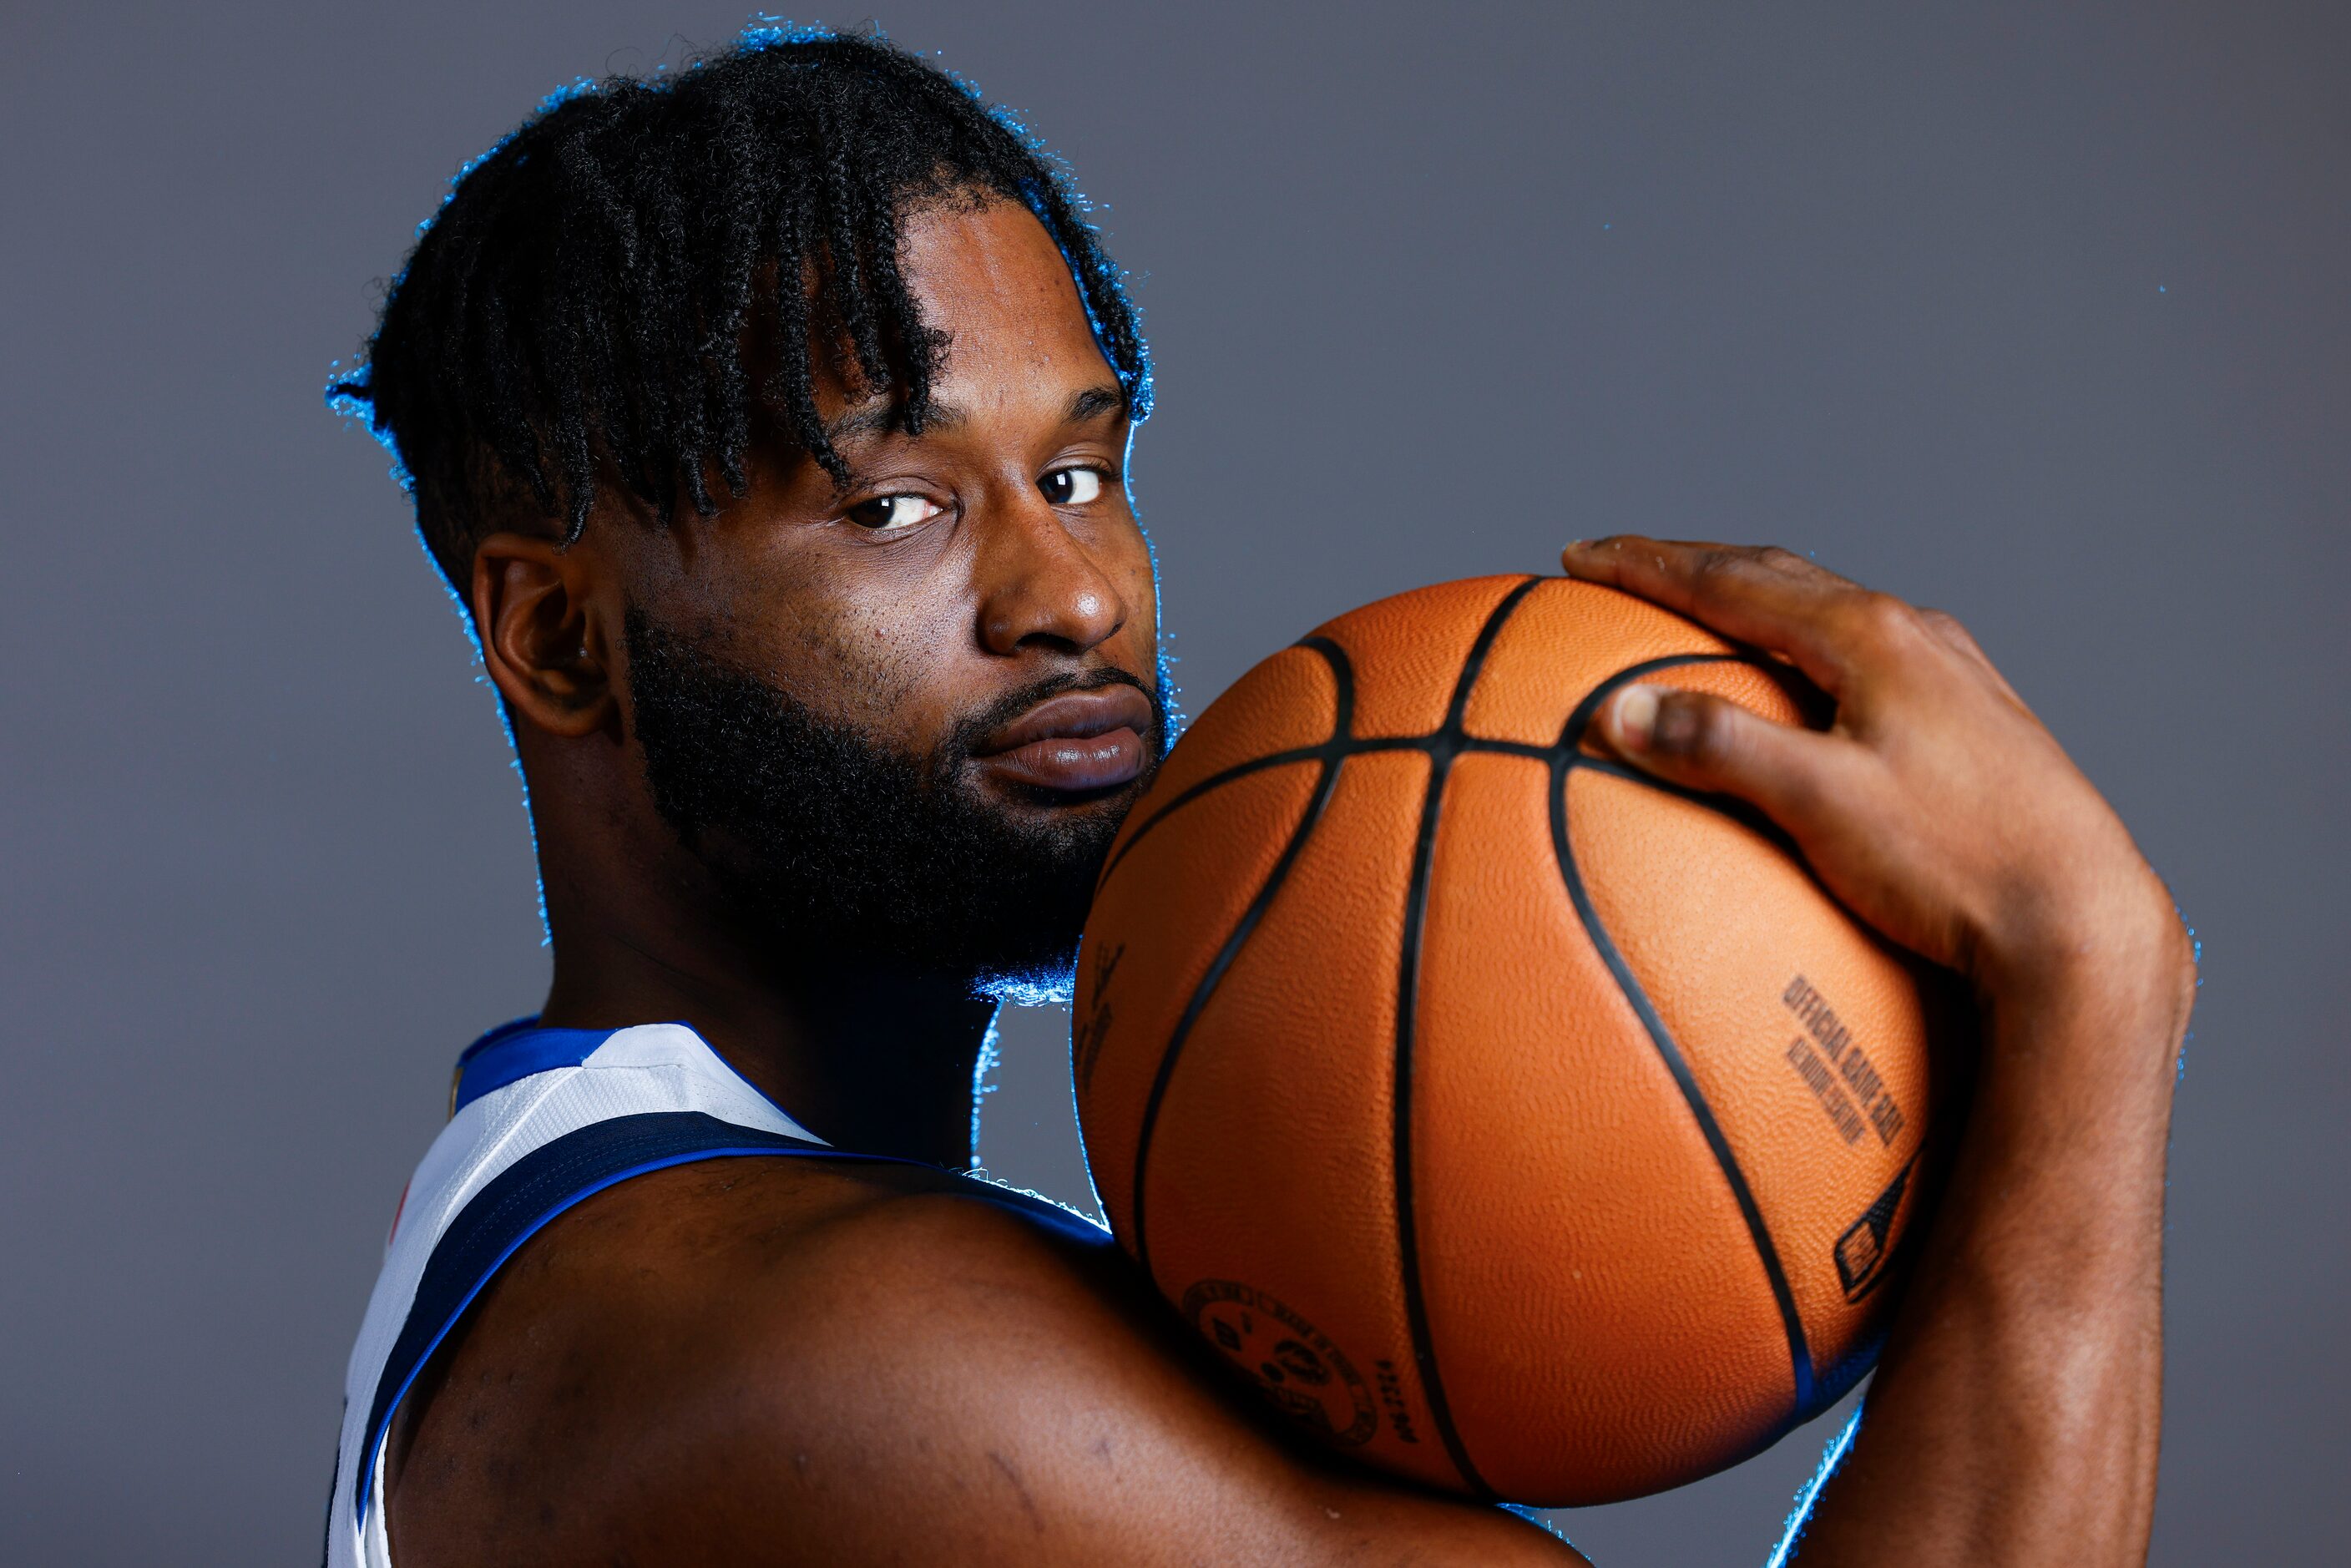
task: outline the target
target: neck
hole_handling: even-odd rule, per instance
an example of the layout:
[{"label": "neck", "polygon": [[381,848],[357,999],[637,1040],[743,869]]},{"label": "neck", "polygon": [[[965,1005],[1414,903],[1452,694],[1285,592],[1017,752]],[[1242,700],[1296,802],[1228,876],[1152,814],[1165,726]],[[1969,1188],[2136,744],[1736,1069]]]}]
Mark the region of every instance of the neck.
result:
[{"label": "neck", "polygon": [[[845,1150],[916,1159],[956,1170],[971,1163],[972,1072],[996,1004],[972,997],[968,979],[831,954],[819,962],[780,957],[739,930],[671,906],[646,911],[581,898],[550,882],[547,892],[556,964],[542,1020],[550,1027],[609,1028],[659,1021],[684,1021],[738,1071],[813,1134]],[[695,900],[705,915],[715,902]]]}]

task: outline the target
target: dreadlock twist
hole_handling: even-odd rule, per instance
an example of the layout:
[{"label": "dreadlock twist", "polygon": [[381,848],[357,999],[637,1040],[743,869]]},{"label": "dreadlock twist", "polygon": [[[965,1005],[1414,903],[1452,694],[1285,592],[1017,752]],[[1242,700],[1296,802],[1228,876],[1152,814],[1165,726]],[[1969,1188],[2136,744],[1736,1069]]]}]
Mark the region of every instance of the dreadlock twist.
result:
[{"label": "dreadlock twist", "polygon": [[[526,500],[576,540],[592,507],[601,471],[669,524],[682,497],[701,517],[717,509],[706,475],[742,495],[755,402],[837,480],[846,474],[814,404],[816,355],[893,403],[905,429],[922,430],[946,340],[926,325],[897,263],[902,219],[925,200],[1008,198],[1031,209],[1064,252],[1102,347],[1138,420],[1150,411],[1150,366],[1134,312],[1064,169],[1019,126],[955,78],[876,37],[758,27],[675,75],[612,78],[556,94],[517,131],[461,172],[392,287],[358,373],[329,387],[332,405],[364,417],[399,460],[428,549],[461,599],[467,592],[474,549],[500,508]],[[773,332],[774,369],[754,387],[744,348],[750,326]]]}]

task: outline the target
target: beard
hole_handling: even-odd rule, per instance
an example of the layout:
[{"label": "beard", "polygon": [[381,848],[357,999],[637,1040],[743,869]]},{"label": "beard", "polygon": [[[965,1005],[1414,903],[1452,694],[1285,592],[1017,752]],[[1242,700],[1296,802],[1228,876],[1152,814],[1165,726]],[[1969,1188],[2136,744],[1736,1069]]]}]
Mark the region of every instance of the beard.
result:
[{"label": "beard", "polygon": [[1147,782],[1165,745],[1162,695],[1121,672],[1097,671],[1043,680],[957,722],[926,759],[898,751],[857,725],[827,718],[763,677],[729,664],[703,639],[661,627],[631,603],[623,623],[634,724],[654,805],[686,849],[713,873],[734,909],[795,966],[889,964],[968,979],[975,992],[1028,1001],[1068,998],[1076,948],[1094,886],[1124,811],[1108,804],[1019,815],[990,798],[972,778],[974,746],[1048,695],[1115,684],[1135,685],[1152,701],[1144,779],[1111,793],[1130,799]]}]

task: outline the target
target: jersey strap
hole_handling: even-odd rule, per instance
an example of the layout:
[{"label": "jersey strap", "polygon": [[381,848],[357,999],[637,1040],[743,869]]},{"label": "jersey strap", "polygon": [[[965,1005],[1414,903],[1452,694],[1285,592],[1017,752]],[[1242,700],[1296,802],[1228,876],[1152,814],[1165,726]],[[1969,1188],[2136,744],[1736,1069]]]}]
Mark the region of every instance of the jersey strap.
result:
[{"label": "jersey strap", "polygon": [[[841,1151],[826,1145],[729,1123],[698,1111],[651,1112],[606,1119],[554,1139],[519,1160],[485,1186],[450,1222],[435,1246],[375,1387],[359,1475],[371,1475],[394,1411],[424,1364],[502,1265],[532,1236],[571,1206],[625,1179],[659,1169],[711,1158],[749,1155],[814,1155],[834,1160],[910,1162]],[[358,1516],[364,1521],[371,1488],[363,1484],[353,1489]]]}]

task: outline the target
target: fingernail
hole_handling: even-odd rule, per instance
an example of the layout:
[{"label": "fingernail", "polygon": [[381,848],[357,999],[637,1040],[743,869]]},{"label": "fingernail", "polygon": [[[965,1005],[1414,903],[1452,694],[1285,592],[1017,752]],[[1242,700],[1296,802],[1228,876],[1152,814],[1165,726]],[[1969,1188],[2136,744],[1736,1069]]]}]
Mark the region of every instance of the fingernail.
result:
[{"label": "fingernail", "polygon": [[1651,738],[1659,705],[1659,693],[1654,686],[1637,684],[1627,687],[1620,693],[1614,706],[1614,723],[1618,737],[1635,749],[1646,749]]}]

